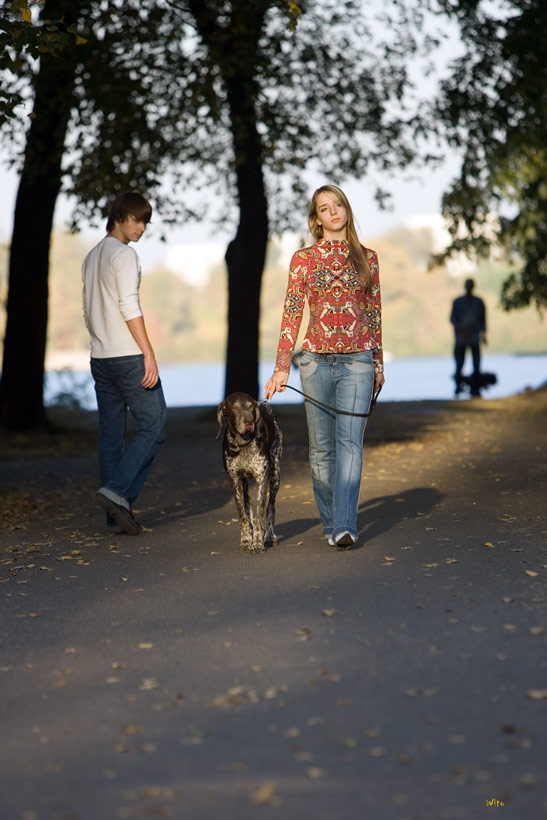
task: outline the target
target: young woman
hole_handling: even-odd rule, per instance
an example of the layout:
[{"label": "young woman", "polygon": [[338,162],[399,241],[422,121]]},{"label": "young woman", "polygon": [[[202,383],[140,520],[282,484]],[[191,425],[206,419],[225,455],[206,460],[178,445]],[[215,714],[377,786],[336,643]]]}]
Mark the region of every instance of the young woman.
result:
[{"label": "young woman", "polygon": [[[305,299],[309,303],[310,321],[302,347],[300,370],[303,391],[310,397],[339,411],[364,414],[368,412],[373,394],[384,384],[381,332],[381,306],[377,253],[362,246],[357,236],[350,204],[341,189],[333,185],[324,185],[316,190],[311,201],[308,218],[310,232],[316,241],[312,246],[296,252],[291,262],[275,370],[265,387],[265,395],[269,400],[276,391],[284,392],[289,375],[291,361],[301,322]],[[330,545],[343,549],[351,548],[357,541],[357,512],[361,479],[363,436],[367,418],[337,413],[306,399],[305,403],[309,436],[309,451],[314,493],[325,535]]]}]

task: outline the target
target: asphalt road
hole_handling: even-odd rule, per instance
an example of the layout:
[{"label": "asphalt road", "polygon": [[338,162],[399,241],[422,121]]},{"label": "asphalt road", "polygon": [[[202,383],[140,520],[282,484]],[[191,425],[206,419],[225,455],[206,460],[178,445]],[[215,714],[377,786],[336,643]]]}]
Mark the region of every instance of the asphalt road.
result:
[{"label": "asphalt road", "polygon": [[41,442],[23,437],[6,449],[1,468],[0,660],[1,760],[0,811],[1,820],[109,820],[164,817],[188,820],[440,820],[534,820],[547,817],[547,652],[546,391],[506,400],[379,405],[367,431],[358,549],[340,553],[322,539],[311,490],[302,407],[281,407],[277,412],[285,437],[277,521],[279,544],[258,557],[239,551],[235,508],[221,464],[214,409],[170,411],[168,441],[141,496],[138,516],[147,528],[139,537],[107,533],[91,495],[97,484],[92,415],[85,416],[81,433]]}]

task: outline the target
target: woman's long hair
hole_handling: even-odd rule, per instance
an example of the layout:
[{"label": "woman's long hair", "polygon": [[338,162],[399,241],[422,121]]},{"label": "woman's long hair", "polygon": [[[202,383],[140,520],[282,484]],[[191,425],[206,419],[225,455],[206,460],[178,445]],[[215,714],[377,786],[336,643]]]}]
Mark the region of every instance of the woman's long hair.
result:
[{"label": "woman's long hair", "polygon": [[310,232],[315,239],[319,240],[323,238],[323,226],[318,222],[317,205],[318,196],[322,193],[329,195],[339,202],[347,211],[348,220],[346,229],[349,248],[349,258],[363,283],[369,291],[372,287],[372,277],[365,250],[359,240],[355,226],[352,209],[346,196],[340,188],[334,185],[329,184],[319,187],[313,194],[310,205],[308,217],[308,223]]}]

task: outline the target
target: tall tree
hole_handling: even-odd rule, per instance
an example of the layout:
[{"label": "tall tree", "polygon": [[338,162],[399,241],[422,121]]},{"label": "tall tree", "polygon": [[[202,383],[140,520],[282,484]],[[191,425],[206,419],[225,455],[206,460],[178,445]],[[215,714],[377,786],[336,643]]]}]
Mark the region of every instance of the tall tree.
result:
[{"label": "tall tree", "polygon": [[[61,166],[72,102],[77,45],[75,36],[71,45],[63,49],[62,56],[56,51],[45,51],[40,60],[40,69],[34,79],[34,102],[16,203],[9,266],[9,283],[2,377],[0,385],[0,419],[9,426],[23,428],[42,425],[46,422],[42,398],[48,303],[48,268],[49,248],[55,205],[60,188]],[[46,0],[44,11],[45,19],[62,20],[65,28],[75,24],[85,0]]]},{"label": "tall tree", "polygon": [[[151,80],[157,59],[165,70],[168,61],[159,51],[158,42],[165,43],[164,16],[158,8],[144,13],[138,3],[102,3],[97,0],[45,0],[40,16],[46,31],[54,33],[38,45],[39,60],[36,67],[22,60],[30,42],[34,45],[37,36],[11,39],[12,63],[20,67],[11,70],[20,86],[20,75],[29,74],[33,103],[15,207],[14,222],[10,253],[7,312],[0,397],[0,423],[9,428],[27,429],[48,425],[43,403],[43,387],[48,305],[49,247],[56,201],[63,186],[79,195],[81,212],[90,199],[97,211],[122,189],[134,186],[152,191],[165,169],[170,149],[149,120],[150,108],[156,110]],[[116,125],[110,139],[94,143],[89,154],[87,127],[91,119]],[[79,165],[88,156],[87,189],[77,188]],[[145,31],[148,38],[147,62],[138,59]],[[3,99],[22,98],[8,92]],[[136,61],[131,66],[127,53]]]},{"label": "tall tree", "polygon": [[443,210],[451,224],[452,244],[440,259],[459,250],[484,256],[501,250],[513,271],[502,286],[502,303],[507,310],[534,304],[539,308],[547,306],[547,153],[545,142],[545,123],[547,119],[547,6],[543,0],[507,0],[494,4],[478,0],[448,0],[440,3],[442,9],[459,22],[465,53],[455,63],[453,73],[443,85],[434,113],[450,143],[464,154],[460,174],[444,197]]}]

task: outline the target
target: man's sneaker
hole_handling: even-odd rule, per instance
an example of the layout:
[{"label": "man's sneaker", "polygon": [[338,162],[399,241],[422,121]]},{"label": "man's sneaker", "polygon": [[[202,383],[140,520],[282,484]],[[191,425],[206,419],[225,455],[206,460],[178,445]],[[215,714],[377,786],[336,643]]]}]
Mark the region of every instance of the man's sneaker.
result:
[{"label": "man's sneaker", "polygon": [[96,503],[107,511],[112,517],[118,526],[126,533],[132,535],[139,535],[142,531],[142,526],[136,520],[130,510],[114,502],[100,491],[95,494]]},{"label": "man's sneaker", "polygon": [[356,542],[357,538],[347,531],[344,532],[335,539],[335,544],[337,549],[343,550],[351,548]]}]

